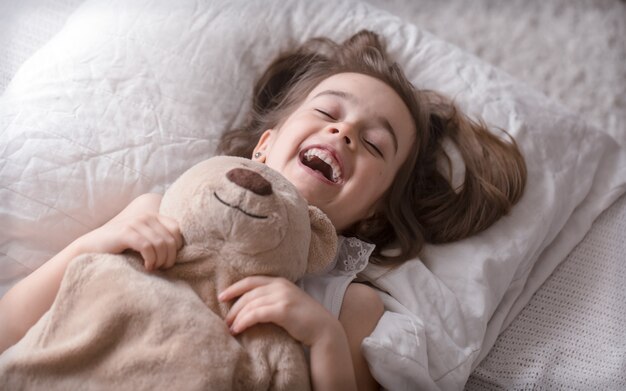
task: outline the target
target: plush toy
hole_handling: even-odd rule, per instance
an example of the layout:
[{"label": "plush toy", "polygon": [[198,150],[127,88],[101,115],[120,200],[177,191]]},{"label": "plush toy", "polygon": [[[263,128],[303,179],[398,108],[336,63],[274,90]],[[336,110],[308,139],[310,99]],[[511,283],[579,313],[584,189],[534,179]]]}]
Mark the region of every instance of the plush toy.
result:
[{"label": "plush toy", "polygon": [[0,378],[5,389],[35,389],[222,390],[309,389],[310,383],[303,347],[279,327],[272,324],[255,325],[236,337],[232,336],[223,320],[231,305],[218,302],[217,293],[244,277],[257,274],[279,276],[295,281],[308,272],[321,271],[333,261],[337,243],[335,230],[326,216],[317,208],[309,206],[292,185],[278,173],[261,164],[245,159],[229,157],[215,157],[192,167],[169,188],[162,200],[161,213],[178,220],[185,243],[173,268],[163,271],[147,272],[138,254],[87,254],[73,260],[68,267],[56,299],[51,308],[29,331],[23,339],[0,356]]}]

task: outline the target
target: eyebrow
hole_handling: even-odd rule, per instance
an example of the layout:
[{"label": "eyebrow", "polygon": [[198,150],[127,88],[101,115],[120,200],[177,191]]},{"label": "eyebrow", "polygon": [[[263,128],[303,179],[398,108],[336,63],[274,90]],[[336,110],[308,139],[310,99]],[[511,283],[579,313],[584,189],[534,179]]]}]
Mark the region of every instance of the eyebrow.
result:
[{"label": "eyebrow", "polygon": [[[337,90],[325,90],[317,94],[316,94],[314,98],[325,95],[329,95],[336,96],[341,98],[355,103],[358,102],[358,98],[354,95],[348,92]],[[392,139],[395,152],[396,154],[398,150],[398,143],[395,131],[388,120],[385,118],[380,116],[376,118],[376,119],[390,135]]]}]

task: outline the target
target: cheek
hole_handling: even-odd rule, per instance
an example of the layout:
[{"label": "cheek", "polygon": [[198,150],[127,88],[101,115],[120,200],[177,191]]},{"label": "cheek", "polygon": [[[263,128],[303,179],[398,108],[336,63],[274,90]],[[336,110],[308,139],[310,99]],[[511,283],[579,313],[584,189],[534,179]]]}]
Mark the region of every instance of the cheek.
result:
[{"label": "cheek", "polygon": [[365,172],[365,176],[367,179],[367,183],[372,186],[378,188],[382,186],[388,186],[391,182],[395,176],[396,170],[393,168],[381,163],[368,161],[369,162],[364,163]]},{"label": "cheek", "polygon": [[368,183],[369,192],[376,203],[380,199],[391,186],[395,177],[396,171],[390,169],[378,167],[377,169],[373,170],[371,175],[369,176]]},{"label": "cheek", "polygon": [[299,129],[289,128],[283,128],[278,135],[277,139],[272,147],[272,152],[281,155],[286,155],[293,152],[298,149],[307,135]]},{"label": "cheek", "polygon": [[296,139],[295,139],[285,132],[285,134],[279,136],[272,145],[268,153],[268,162],[271,161],[281,162],[288,158],[292,155],[299,145]]}]

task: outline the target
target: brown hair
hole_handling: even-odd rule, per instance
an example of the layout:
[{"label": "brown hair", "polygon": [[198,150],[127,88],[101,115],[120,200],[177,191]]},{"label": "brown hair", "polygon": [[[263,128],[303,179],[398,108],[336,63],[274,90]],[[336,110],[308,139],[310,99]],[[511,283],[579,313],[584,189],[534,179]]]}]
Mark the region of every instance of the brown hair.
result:
[{"label": "brown hair", "polygon": [[[526,180],[526,167],[522,156],[513,138],[508,143],[491,133],[482,121],[474,121],[459,111],[453,103],[438,93],[414,88],[396,63],[389,59],[381,42],[374,32],[362,31],[340,44],[324,38],[314,38],[292,51],[284,53],[271,64],[256,84],[253,93],[253,104],[246,122],[242,127],[228,131],[221,137],[218,153],[250,157],[261,134],[267,129],[278,127],[288,116],[321,81],[335,74],[347,72],[359,73],[375,77],[392,87],[405,103],[414,119],[417,135],[409,156],[397,173],[394,182],[383,197],[384,211],[355,224],[345,234],[359,237],[377,245],[375,261],[381,264],[396,264],[417,255],[425,243],[443,243],[461,239],[484,230],[509,211],[522,195]],[[464,181],[461,189],[455,189],[438,167],[438,162],[444,162],[452,173],[452,162],[442,145],[446,138],[454,144],[462,157],[465,167]],[[398,246],[400,253],[393,256],[380,254],[380,250],[391,244]]]}]

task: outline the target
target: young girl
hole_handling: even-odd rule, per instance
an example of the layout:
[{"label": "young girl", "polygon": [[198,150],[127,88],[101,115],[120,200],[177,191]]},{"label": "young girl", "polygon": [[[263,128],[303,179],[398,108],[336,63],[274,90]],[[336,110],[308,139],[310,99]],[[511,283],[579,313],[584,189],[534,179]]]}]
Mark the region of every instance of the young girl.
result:
[{"label": "young girl", "polygon": [[[509,211],[521,196],[527,178],[523,159],[513,140],[510,144],[491,134],[484,124],[468,119],[450,102],[434,92],[416,90],[386,54],[376,34],[363,30],[340,45],[326,39],[314,39],[276,59],[255,86],[252,110],[245,125],[224,134],[219,149],[221,153],[250,157],[279,171],[296,186],[304,197],[327,214],[343,239],[334,270],[325,276],[304,279],[306,292],[284,279],[256,275],[238,282],[221,293],[220,301],[236,301],[226,319],[234,335],[257,323],[272,322],[286,329],[293,337],[309,347],[313,389],[371,389],[378,388],[360,351],[361,341],[371,333],[383,312],[383,304],[372,287],[348,281],[369,262],[393,266],[417,255],[425,242],[440,243],[458,240],[483,230]],[[161,196],[151,193],[139,197],[105,225],[81,237],[12,288],[0,301],[0,352],[19,340],[52,304],[68,262],[79,254],[90,252],[118,253],[128,249],[140,252],[148,270],[171,267],[183,242],[176,222],[157,213]],[[463,159],[465,172],[462,186],[452,187],[449,175],[453,170],[443,142],[454,145]],[[396,251],[383,251],[392,246]]]}]

